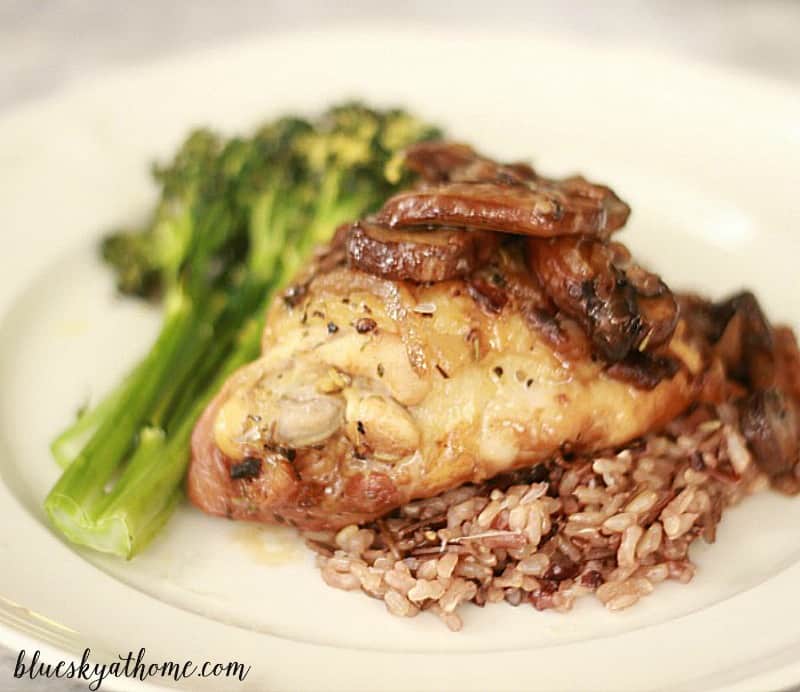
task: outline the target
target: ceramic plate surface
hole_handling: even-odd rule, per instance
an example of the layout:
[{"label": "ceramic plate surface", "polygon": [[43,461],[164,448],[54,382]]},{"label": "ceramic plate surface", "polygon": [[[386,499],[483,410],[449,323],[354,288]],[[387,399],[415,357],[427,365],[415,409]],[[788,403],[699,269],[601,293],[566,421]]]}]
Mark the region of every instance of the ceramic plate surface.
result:
[{"label": "ceramic plate surface", "polygon": [[[391,619],[380,602],[326,587],[293,532],[240,525],[208,517],[184,505],[149,550],[129,563],[73,549],[52,532],[42,511],[42,500],[58,476],[47,445],[87,399],[97,399],[147,347],[159,324],[157,312],[114,296],[111,278],[96,260],[95,242],[106,229],[144,217],[156,192],[147,175],[149,161],[168,155],[191,125],[208,124],[228,132],[242,131],[262,119],[290,111],[315,112],[334,100],[357,96],[382,105],[402,104],[445,126],[449,133],[501,158],[530,157],[543,172],[561,174],[577,170],[614,186],[635,210],[623,240],[674,287],[697,289],[718,298],[745,285],[755,290],[773,318],[800,327],[797,287],[800,163],[800,96],[780,85],[647,55],[525,35],[432,34],[365,27],[252,41],[96,78],[0,118],[0,643],[74,654],[89,645],[100,659],[146,646],[149,660],[244,660],[253,670],[241,689],[322,690],[494,689],[673,690],[719,687],[776,688],[800,682],[800,598],[800,502],[764,492],[729,512],[721,524],[716,545],[693,548],[698,574],[689,586],[666,584],[632,610],[613,615],[588,598],[567,615],[501,606],[465,609],[463,632],[452,634],[435,618]],[[194,680],[192,688],[221,689],[219,680]]]}]

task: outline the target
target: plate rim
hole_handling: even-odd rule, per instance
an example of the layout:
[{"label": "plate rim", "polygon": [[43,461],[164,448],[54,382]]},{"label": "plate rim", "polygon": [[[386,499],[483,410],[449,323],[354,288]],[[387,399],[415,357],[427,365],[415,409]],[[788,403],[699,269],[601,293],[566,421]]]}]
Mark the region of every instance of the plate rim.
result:
[{"label": "plate rim", "polygon": [[[280,42],[289,45],[298,40],[307,41],[320,35],[348,40],[364,29],[334,27],[311,32],[296,31],[235,40],[209,48],[198,49],[102,71],[84,80],[65,84],[51,94],[18,105],[12,104],[0,113],[0,132],[8,125],[33,113],[40,113],[60,103],[79,101],[89,93],[107,87],[111,83],[128,80],[142,80],[148,71],[167,72],[210,57],[217,60],[230,59],[234,53],[251,50],[264,44]],[[783,81],[769,79],[746,71],[685,60],[649,51],[631,51],[630,47],[609,49],[606,44],[599,45],[591,41],[583,41],[575,50],[600,50],[604,53],[631,56],[632,52],[646,60],[655,62],[671,71],[688,69],[696,73],[703,73],[707,78],[722,79],[737,88],[747,90],[758,89],[762,98],[785,101],[800,112],[800,95]],[[34,522],[3,482],[0,486],[0,510],[7,511],[14,503]],[[0,622],[0,643],[22,641],[25,635]],[[4,322],[7,311],[25,285],[14,285],[12,276],[11,285],[13,297],[0,302],[0,317]],[[480,32],[459,29],[447,32],[447,40],[457,39],[464,40]],[[388,31],[378,30],[395,38],[409,38],[408,27],[398,27]],[[508,40],[530,38],[532,33],[524,31],[514,32],[511,39],[508,34],[489,31]],[[560,38],[536,36],[536,40],[548,45],[564,46]],[[86,564],[81,556],[61,543],[61,548],[82,564]],[[785,570],[800,577],[800,570],[794,565]],[[148,595],[142,594],[164,606],[175,608]],[[797,672],[792,672],[792,679],[786,683],[798,682]],[[793,651],[800,649],[800,639],[791,646]],[[781,573],[763,583],[773,582]],[[0,556],[5,547],[0,541]],[[0,530],[0,540],[5,537]],[[451,656],[462,654],[437,654]],[[757,676],[749,681],[757,681]]]}]

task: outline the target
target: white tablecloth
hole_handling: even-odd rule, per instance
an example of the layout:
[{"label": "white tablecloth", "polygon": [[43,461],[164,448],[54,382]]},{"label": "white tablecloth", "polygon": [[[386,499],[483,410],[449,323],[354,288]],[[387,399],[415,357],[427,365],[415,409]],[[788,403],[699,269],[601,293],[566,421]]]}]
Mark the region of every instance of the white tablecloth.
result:
[{"label": "white tablecloth", "polygon": [[[266,34],[304,27],[369,20],[377,22],[421,21],[439,26],[479,26],[493,31],[507,27],[583,35],[612,42],[646,45],[657,50],[756,71],[800,85],[800,3],[789,0],[696,0],[691,3],[672,0],[653,0],[607,3],[520,1],[463,0],[438,4],[425,0],[383,3],[372,0],[351,0],[347,3],[261,0],[241,0],[222,3],[205,0],[141,0],[126,2],[79,0],[0,0],[0,112],[53,91],[96,71],[257,34]],[[86,689],[61,682],[13,680],[12,672],[17,653],[0,648],[0,689],[11,692]]]}]

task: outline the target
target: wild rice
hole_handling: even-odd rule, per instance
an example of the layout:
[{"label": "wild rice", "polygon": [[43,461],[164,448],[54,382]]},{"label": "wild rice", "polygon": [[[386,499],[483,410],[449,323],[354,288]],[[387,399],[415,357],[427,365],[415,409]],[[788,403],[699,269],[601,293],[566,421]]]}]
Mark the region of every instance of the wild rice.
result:
[{"label": "wild rice", "polygon": [[363,527],[351,525],[328,537],[316,532],[307,543],[318,552],[317,562],[327,584],[345,590],[359,589],[384,601],[390,613],[409,618],[425,610],[436,615],[453,631],[461,629],[460,607],[469,602],[480,606],[503,601],[515,607],[528,602],[537,609],[569,610],[577,597],[592,593],[612,612],[630,607],[668,578],[686,584],[696,571],[687,551],[699,536],[711,543],[724,509],[768,484],[754,463],[731,414],[722,407],[698,412],[672,422],[665,432],[645,438],[625,449],[588,458],[559,458],[529,471],[510,474],[479,485],[467,485],[429,499],[412,502],[382,520]]}]

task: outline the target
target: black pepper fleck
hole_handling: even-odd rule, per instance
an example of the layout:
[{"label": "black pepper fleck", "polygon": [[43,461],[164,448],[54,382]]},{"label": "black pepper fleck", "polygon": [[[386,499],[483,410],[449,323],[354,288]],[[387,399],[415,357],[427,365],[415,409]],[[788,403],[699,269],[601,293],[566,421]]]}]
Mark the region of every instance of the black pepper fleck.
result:
[{"label": "black pepper fleck", "polygon": [[449,374],[438,364],[435,365],[435,366],[437,370],[444,379],[449,379]]},{"label": "black pepper fleck", "polygon": [[384,366],[380,363],[378,363],[377,368],[377,372],[378,376],[382,378],[384,375]]},{"label": "black pepper fleck", "polygon": [[365,435],[365,427],[362,421],[357,421],[357,429],[360,435]]},{"label": "black pepper fleck", "polygon": [[338,326],[333,322],[328,322],[327,326],[327,330],[329,334],[333,334],[337,332],[338,332]]},{"label": "black pepper fleck", "polygon": [[230,468],[230,476],[232,480],[247,479],[257,478],[261,473],[262,463],[260,459],[253,457],[247,457],[241,462],[232,464]]},{"label": "black pepper fleck", "polygon": [[355,326],[357,332],[362,334],[370,332],[376,329],[377,325],[374,319],[368,318],[360,318],[356,321]]},{"label": "black pepper fleck", "polygon": [[276,452],[291,462],[294,462],[296,455],[296,450],[293,448],[279,446],[274,448],[275,453]]},{"label": "black pepper fleck", "polygon": [[494,374],[499,378],[503,376],[503,368],[499,366],[496,366],[493,370]]}]

